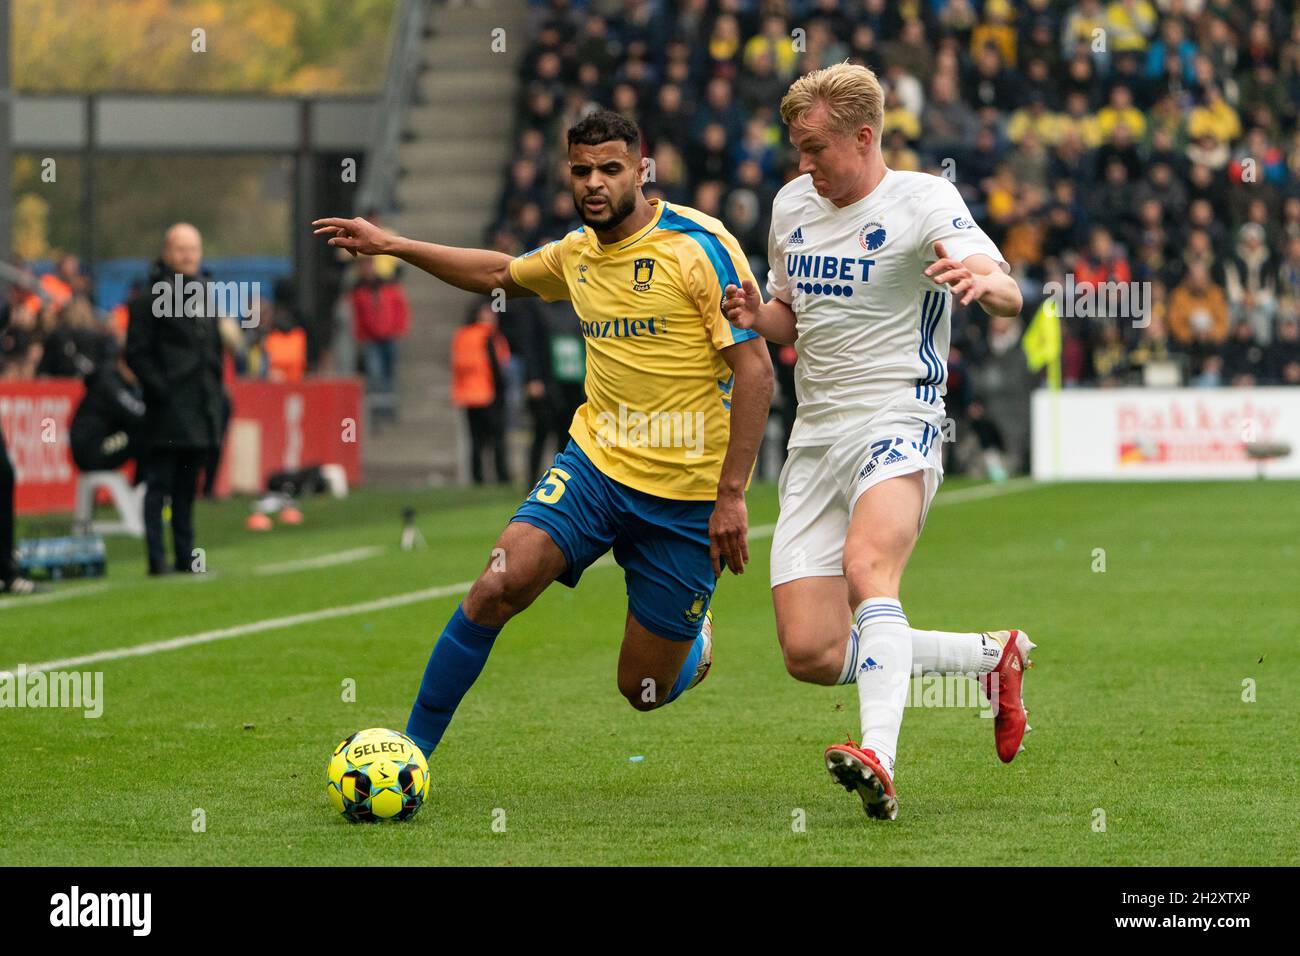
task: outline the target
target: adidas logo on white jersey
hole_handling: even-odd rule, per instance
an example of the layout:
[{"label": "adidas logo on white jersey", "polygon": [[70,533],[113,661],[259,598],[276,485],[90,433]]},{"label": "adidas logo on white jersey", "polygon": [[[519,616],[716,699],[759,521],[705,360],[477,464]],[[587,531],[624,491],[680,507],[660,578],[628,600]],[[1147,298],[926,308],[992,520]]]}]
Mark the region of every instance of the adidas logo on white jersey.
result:
[{"label": "adidas logo on white jersey", "polygon": [[802,234],[802,227],[797,227],[795,231],[789,236],[788,245],[800,245],[804,243],[804,238]]}]

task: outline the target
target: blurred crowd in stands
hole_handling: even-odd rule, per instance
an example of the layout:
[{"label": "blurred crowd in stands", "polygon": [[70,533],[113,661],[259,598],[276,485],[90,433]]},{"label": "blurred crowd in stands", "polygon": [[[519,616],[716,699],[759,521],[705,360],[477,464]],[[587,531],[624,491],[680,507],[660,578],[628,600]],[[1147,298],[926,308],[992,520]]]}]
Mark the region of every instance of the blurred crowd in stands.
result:
[{"label": "blurred crowd in stands", "polygon": [[[577,228],[564,159],[564,131],[598,103],[621,111],[640,125],[655,177],[647,192],[720,218],[744,246],[757,276],[764,277],[772,196],[798,171],[777,108],[791,79],[845,59],[874,69],[887,92],[883,145],[887,166],[948,176],[958,186],[977,220],[1012,263],[1027,303],[1019,320],[990,320],[978,307],[954,309],[948,408],[956,420],[983,420],[984,440],[1001,446],[1011,472],[1025,468],[1029,393],[1036,383],[1020,346],[1023,331],[1054,282],[1075,296],[1062,302],[1063,385],[1300,385],[1300,131],[1300,20],[1291,0],[1080,0],[925,0],[532,0],[532,39],[521,66],[516,140],[490,241],[495,248],[518,253]],[[783,416],[793,416],[793,348],[776,349]],[[1094,294],[1121,285],[1129,290],[1118,309]]]}]

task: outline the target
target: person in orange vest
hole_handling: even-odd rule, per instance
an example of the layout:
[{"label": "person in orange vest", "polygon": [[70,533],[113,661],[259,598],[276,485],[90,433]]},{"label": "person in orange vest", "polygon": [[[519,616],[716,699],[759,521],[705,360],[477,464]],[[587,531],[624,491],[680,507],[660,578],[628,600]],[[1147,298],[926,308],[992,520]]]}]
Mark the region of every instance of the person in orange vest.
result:
[{"label": "person in orange vest", "polygon": [[138,279],[130,283],[124,300],[112,308],[109,313],[108,325],[110,331],[120,346],[124,346],[129,320],[129,310],[132,301],[142,293],[143,281]]},{"label": "person in orange vest", "polygon": [[89,300],[90,293],[89,284],[81,273],[79,261],[75,255],[65,253],[58,256],[54,270],[35,279],[32,287],[33,299],[29,302],[35,311],[46,313],[46,318],[57,317],[76,296]]},{"label": "person in orange vest", "polygon": [[62,309],[69,301],[73,295],[70,285],[54,273],[49,273],[40,277],[39,284],[56,310]]},{"label": "person in orange vest", "polygon": [[41,358],[41,330],[40,325],[41,299],[29,293],[27,289],[14,283],[9,285],[7,300],[0,305],[0,379],[24,379],[33,377],[35,369]]},{"label": "person in orange vest", "polygon": [[463,325],[454,335],[451,346],[452,383],[450,396],[457,407],[465,409],[471,436],[470,470],[473,481],[477,486],[484,483],[483,457],[489,448],[492,452],[496,481],[505,484],[511,482],[510,471],[505,449],[504,390],[503,368],[511,356],[505,337],[498,328],[496,314],[489,303],[484,302],[470,310]]},{"label": "person in orange vest", "polygon": [[39,285],[56,310],[60,310],[75,296],[90,296],[89,284],[81,272],[78,257],[69,253],[64,253],[57,258],[55,270],[39,278]]},{"label": "person in orange vest", "polygon": [[124,300],[109,311],[108,326],[111,334],[120,346],[124,343],[129,319],[129,306]]},{"label": "person in orange vest", "polygon": [[273,326],[261,344],[265,352],[268,378],[272,381],[298,383],[304,378],[307,362],[307,338],[305,329],[298,323],[292,309],[278,303],[274,308]]}]

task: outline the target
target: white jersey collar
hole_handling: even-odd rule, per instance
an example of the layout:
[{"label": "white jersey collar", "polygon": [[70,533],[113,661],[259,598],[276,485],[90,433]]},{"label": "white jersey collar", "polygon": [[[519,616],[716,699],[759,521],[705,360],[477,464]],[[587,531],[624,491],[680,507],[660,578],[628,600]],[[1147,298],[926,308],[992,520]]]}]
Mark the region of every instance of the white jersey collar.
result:
[{"label": "white jersey collar", "polygon": [[870,204],[872,200],[878,198],[886,193],[887,189],[897,177],[895,171],[887,167],[884,175],[877,186],[860,199],[846,206],[840,207],[828,198],[824,197],[813,186],[812,195],[817,203],[829,212],[838,214],[851,215],[855,214]]}]

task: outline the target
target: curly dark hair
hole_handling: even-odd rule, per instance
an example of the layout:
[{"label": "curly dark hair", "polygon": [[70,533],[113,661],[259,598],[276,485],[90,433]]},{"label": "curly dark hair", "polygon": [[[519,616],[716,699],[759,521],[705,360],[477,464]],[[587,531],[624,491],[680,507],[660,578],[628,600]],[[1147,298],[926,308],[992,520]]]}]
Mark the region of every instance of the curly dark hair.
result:
[{"label": "curly dark hair", "polygon": [[567,133],[568,145],[595,145],[614,140],[621,140],[628,144],[628,152],[637,152],[641,139],[638,127],[619,113],[608,109],[600,109],[593,112],[569,129]]}]

